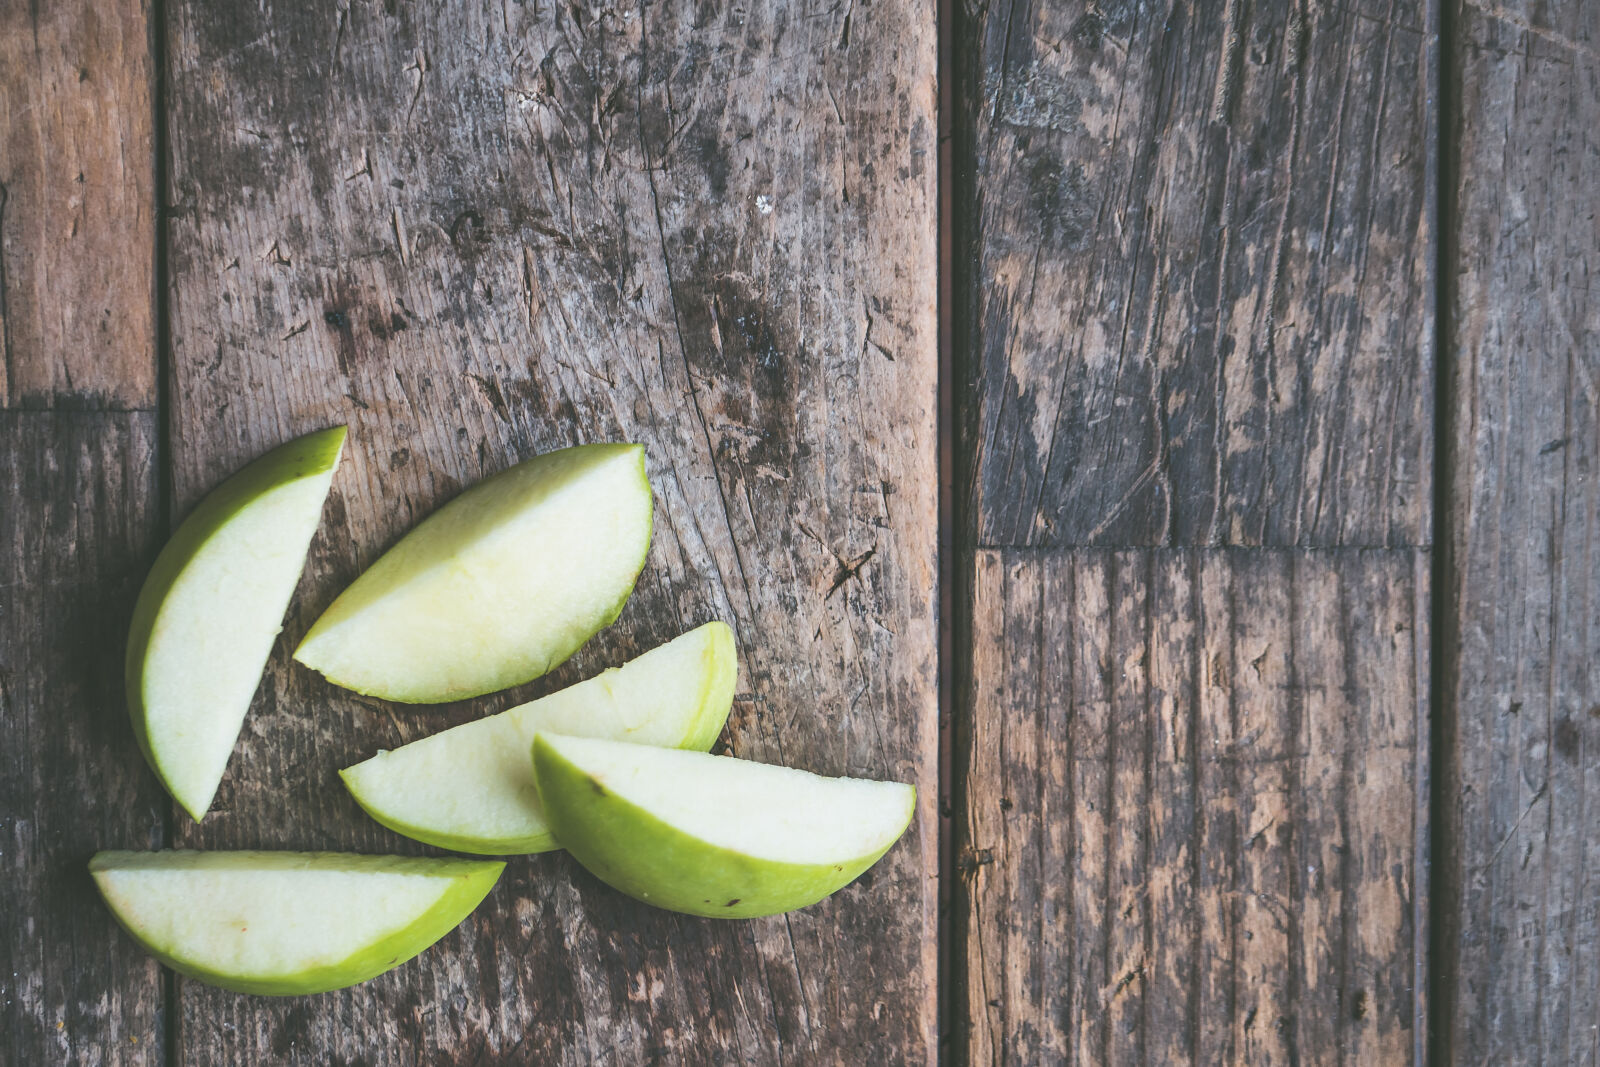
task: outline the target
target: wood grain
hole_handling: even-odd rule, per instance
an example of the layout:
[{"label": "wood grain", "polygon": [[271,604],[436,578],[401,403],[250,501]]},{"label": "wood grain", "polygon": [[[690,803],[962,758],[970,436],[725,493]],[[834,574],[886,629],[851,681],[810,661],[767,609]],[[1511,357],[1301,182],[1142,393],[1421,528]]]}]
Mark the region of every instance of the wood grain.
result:
[{"label": "wood grain", "polygon": [[137,751],[122,697],[122,649],[132,603],[150,561],[157,525],[155,416],[148,413],[0,411],[0,659],[0,860],[6,868],[6,889],[0,896],[0,1062],[11,1064],[86,1063],[164,1065],[159,967],[118,930],[87,875],[88,858],[102,848],[154,848],[162,844],[165,797]]},{"label": "wood grain", "polygon": [[1426,782],[1417,777],[1416,754],[1427,733],[1426,553],[1413,550],[984,550],[975,555],[970,754],[969,843],[958,860],[963,889],[974,913],[967,927],[969,1058],[973,1063],[1413,1063],[1420,1034],[1420,969],[1426,922],[1415,848],[1426,832]]},{"label": "wood grain", "polygon": [[970,263],[959,327],[967,357],[961,494],[980,545],[1419,545],[1429,529],[1432,458],[1432,99],[1429,31],[1423,2],[1199,4],[1010,1],[975,5],[957,33],[962,148],[973,176],[958,192],[958,264]]},{"label": "wood grain", "polygon": [[958,29],[959,156],[971,166],[957,186],[958,342],[966,352],[959,423],[965,597],[971,605],[957,727],[957,1058],[976,1063],[1416,1063],[1422,1059],[1426,917],[1428,586],[1433,488],[1433,53],[1425,5],[1014,3],[968,7]]},{"label": "wood grain", "polygon": [[0,4],[0,348],[0,407],[150,408],[156,404],[155,316],[155,205],[151,36],[146,5],[136,0],[41,5],[9,0]]},{"label": "wood grain", "polygon": [[[912,832],[876,870],[829,902],[786,918],[722,924],[652,912],[605,889],[558,855],[516,860],[479,913],[422,959],[357,990],[285,1004],[181,986],[181,1061],[196,1063],[527,1063],[930,1062],[935,1054],[936,853],[934,27],[912,3],[811,10],[779,3],[715,9],[671,2],[630,8],[459,2],[436,6],[186,2],[171,4],[173,478],[182,507],[250,456],[297,432],[348,421],[353,433],[299,597],[211,816],[179,834],[187,845],[414,849],[364,819],[333,777],[345,763],[622,661],[713,616],[736,626],[743,674],[726,745],[739,754],[818,770],[914,780],[924,797]],[[435,712],[355,698],[290,665],[285,652],[338,590],[410,525],[469,482],[536,451],[601,438],[644,441],[659,505],[651,562],[622,620],[554,676],[518,694]]]},{"label": "wood grain", "polygon": [[87,875],[87,861],[100,848],[161,848],[167,805],[134,742],[122,695],[122,652],[131,605],[158,543],[162,512],[158,486],[155,329],[155,196],[150,34],[143,5],[115,0],[97,5],[0,3],[0,510],[0,861],[7,875],[0,903],[0,1064],[165,1064],[165,1029],[160,968],[118,930]]},{"label": "wood grain", "polygon": [[1459,100],[1449,335],[1451,448],[1450,575],[1454,623],[1445,674],[1454,736],[1441,864],[1448,873],[1446,945],[1458,948],[1440,1027],[1440,1062],[1600,1064],[1600,808],[1600,683],[1591,666],[1600,657],[1600,588],[1596,581],[1600,515],[1593,479],[1600,466],[1596,355],[1600,350],[1600,303],[1593,279],[1600,266],[1600,17],[1592,3],[1462,4],[1455,19],[1454,51]]}]

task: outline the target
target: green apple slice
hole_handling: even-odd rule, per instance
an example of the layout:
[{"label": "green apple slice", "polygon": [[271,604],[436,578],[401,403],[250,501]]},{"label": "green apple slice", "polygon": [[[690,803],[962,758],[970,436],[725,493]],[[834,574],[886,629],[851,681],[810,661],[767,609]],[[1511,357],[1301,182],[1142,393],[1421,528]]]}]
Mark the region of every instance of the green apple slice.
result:
[{"label": "green apple slice", "polygon": [[619,614],[646,559],[651,531],[652,499],[640,444],[595,444],[539,455],[478,483],[444,506],[406,535],[343,592],[312,627],[294,657],[340,686],[373,696],[410,703],[431,703],[476,696],[529,681],[558,665]]},{"label": "green apple slice", "polygon": [[216,488],[177,529],[156,560],[135,606],[126,658],[126,691],[136,739],[150,764],[173,797],[198,821],[210,806],[298,582],[346,436],[342,425],[293,440],[260,457]]},{"label": "green apple slice", "polygon": [[533,745],[536,784],[547,818],[558,842],[595,876],[634,898],[671,910],[709,917],[742,918],[774,914],[810,905],[848,884],[875,863],[904,832],[914,812],[915,790],[911,785],[847,778],[827,778],[799,770],[702,753],[540,733]]},{"label": "green apple slice", "polygon": [[207,983],[240,992],[279,995],[318,993],[363,982],[412,958],[457,926],[493,888],[504,865],[495,861],[283,852],[109,852],[97,853],[89,863],[94,881],[118,921],[146,950],[173,969]]},{"label": "green apple slice", "polygon": [[710,622],[601,675],[503,713],[471,722],[376,756],[339,772],[355,799],[377,821],[401,834],[448,849],[488,855],[540,852],[557,848],[538,803],[528,751],[538,731],[619,739],[647,745],[705,750],[715,741],[727,717],[738,675],[733,632],[722,622]]}]

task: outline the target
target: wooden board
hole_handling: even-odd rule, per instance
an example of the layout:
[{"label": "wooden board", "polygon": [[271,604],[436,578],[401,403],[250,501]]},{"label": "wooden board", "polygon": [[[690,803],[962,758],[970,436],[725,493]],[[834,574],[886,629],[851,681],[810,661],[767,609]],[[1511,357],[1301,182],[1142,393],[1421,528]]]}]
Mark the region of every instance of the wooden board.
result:
[{"label": "wooden board", "polygon": [[0,411],[0,581],[5,607],[0,613],[0,860],[6,867],[6,889],[0,896],[0,1062],[19,1065],[67,1062],[163,1065],[160,968],[114,925],[86,870],[92,853],[105,848],[158,848],[163,842],[165,797],[137,750],[122,698],[122,651],[128,617],[154,546],[158,514],[155,417],[149,413]]},{"label": "wooden board", "polygon": [[[364,818],[333,777],[338,766],[621,661],[713,616],[736,626],[743,673],[726,745],[737,754],[819,770],[915,780],[923,798],[912,832],[871,875],[827,903],[787,918],[723,924],[652,912],[605,889],[560,855],[517,859],[479,913],[420,960],[356,990],[294,1003],[242,998],[181,984],[179,1060],[191,1063],[525,1063],[930,1062],[935,1054],[936,850],[934,37],[920,7],[899,1],[821,13],[781,6],[600,8],[492,3],[302,7],[193,1],[169,5],[173,479],[182,508],[250,456],[295,433],[347,421],[353,434],[298,600],[211,816],[178,835],[188,845],[415,850]],[[603,438],[645,441],[659,509],[650,564],[621,621],[553,677],[509,697],[441,710],[396,707],[342,693],[288,662],[287,651],[336,592],[405,529],[472,480],[540,450]]]},{"label": "wooden board", "polygon": [[1441,941],[1451,950],[1438,1027],[1440,1063],[1600,1063],[1600,719],[1600,595],[1594,558],[1600,542],[1600,498],[1593,486],[1600,459],[1597,387],[1600,311],[1594,276],[1600,269],[1600,20],[1593,4],[1569,0],[1547,4],[1461,5],[1453,40],[1459,98],[1449,309],[1451,511],[1450,659],[1440,665],[1453,730],[1441,867],[1448,873],[1439,905],[1450,916]]},{"label": "wooden board", "polygon": [[967,353],[958,424],[969,631],[963,643],[956,769],[956,1054],[973,1062],[1421,1062],[1425,999],[1428,572],[1432,484],[1433,59],[1424,5],[1226,5],[1214,10],[1020,2],[973,9],[958,28],[959,156],[971,162],[971,181],[957,188],[958,350]]},{"label": "wooden board", "polygon": [[95,892],[86,864],[99,849],[162,847],[166,799],[136,749],[122,696],[122,650],[132,604],[158,541],[162,514],[158,483],[154,277],[155,206],[150,44],[144,5],[118,0],[81,10],[75,5],[0,4],[0,508],[0,866],[0,1064],[75,1063],[165,1065],[161,970],[114,925]]},{"label": "wooden board", "polygon": [[973,535],[984,545],[1293,544],[1411,546],[1429,529],[1432,457],[1431,61],[1424,3],[1161,5],[1015,1],[981,6],[957,32],[962,147],[975,179],[958,190],[958,269],[967,269],[960,344],[965,352],[962,497]]},{"label": "wooden board", "polygon": [[1413,1061],[1420,1029],[1418,989],[1426,927],[1416,850],[1427,825],[1427,787],[1416,773],[1427,708],[1427,553],[1416,550],[979,550],[975,561],[967,842],[958,860],[961,891],[972,910],[965,934],[967,1000],[972,1013],[967,1055],[973,1063],[1400,1063]]},{"label": "wooden board", "polygon": [[155,182],[149,8],[135,0],[112,0],[91,5],[0,4],[0,347],[0,408],[69,406],[122,409],[154,407],[157,377],[154,350]]}]

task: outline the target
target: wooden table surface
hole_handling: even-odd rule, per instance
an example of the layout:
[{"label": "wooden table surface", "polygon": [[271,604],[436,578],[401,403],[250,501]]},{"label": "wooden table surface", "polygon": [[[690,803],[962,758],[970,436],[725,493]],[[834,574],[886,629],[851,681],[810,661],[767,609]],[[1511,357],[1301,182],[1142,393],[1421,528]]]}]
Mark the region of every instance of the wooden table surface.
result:
[{"label": "wooden table surface", "polygon": [[[1600,674],[1600,281],[1600,7],[1589,0],[1202,0],[896,0],[611,6],[536,0],[121,0],[0,6],[0,1064],[1547,1064],[1600,1065]],[[727,923],[658,913],[612,893],[559,853],[519,858],[472,919],[417,960],[354,990],[285,1000],[227,994],[164,972],[112,925],[84,870],[97,848],[305,848],[428,853],[366,819],[334,778],[339,766],[590,675],[713,617],[735,626],[742,675],[722,749],[745,757],[918,783],[919,813],[902,844],[851,889],[788,917]],[[288,650],[337,591],[417,520],[477,478],[550,447],[618,438],[646,443],[658,510],[650,564],[624,616],[551,677],[495,698],[421,710],[350,695],[291,663]],[[295,602],[211,814],[198,826],[171,805],[135,750],[121,691],[121,657],[132,600],[165,534],[212,485],[276,442],[336,422],[353,432]]]}]

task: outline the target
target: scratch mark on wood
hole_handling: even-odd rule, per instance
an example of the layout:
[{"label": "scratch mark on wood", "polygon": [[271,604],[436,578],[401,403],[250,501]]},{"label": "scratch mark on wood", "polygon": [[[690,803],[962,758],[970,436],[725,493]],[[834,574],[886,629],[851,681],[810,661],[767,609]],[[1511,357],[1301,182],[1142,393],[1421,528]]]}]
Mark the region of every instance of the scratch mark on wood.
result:
[{"label": "scratch mark on wood", "polygon": [[1243,42],[1242,29],[1239,24],[1239,0],[1226,0],[1223,15],[1222,48],[1216,77],[1211,121],[1226,124],[1236,91],[1236,86],[1241,75],[1241,57]]},{"label": "scratch mark on wood", "polygon": [[1516,836],[1527,816],[1544,800],[1548,787],[1547,783],[1540,786],[1498,845],[1494,848],[1488,857],[1482,864],[1480,870],[1490,869],[1507,846]]},{"label": "scratch mark on wood", "polygon": [[848,581],[858,578],[861,570],[876,552],[876,545],[862,554],[848,561],[840,561],[834,577],[825,598],[830,597],[842,587]]},{"label": "scratch mark on wood", "polygon": [[423,93],[425,76],[429,68],[427,55],[424,50],[418,49],[415,54],[413,64],[405,68],[405,72],[415,72],[415,87],[406,114],[406,125],[409,126],[416,107]]},{"label": "scratch mark on wood", "polygon": [[1464,6],[1475,10],[1487,18],[1503,22],[1523,32],[1539,38],[1562,49],[1591,60],[1600,59],[1600,51],[1549,28],[1534,23],[1519,13],[1499,4],[1477,0],[1463,0]]},{"label": "scratch mark on wood", "polygon": [[363,149],[362,166],[356,171],[346,177],[346,181],[352,181],[359,177],[365,176],[370,180],[373,175],[369,150]]},{"label": "scratch mark on wood", "polygon": [[336,30],[336,37],[332,55],[334,65],[338,66],[341,61],[342,47],[349,15],[349,9],[347,5],[339,9],[339,18]]},{"label": "scratch mark on wood", "polygon": [[392,212],[392,220],[393,230],[396,241],[399,257],[403,265],[409,266],[408,240],[407,233],[403,216],[399,208],[395,207]]}]

